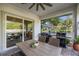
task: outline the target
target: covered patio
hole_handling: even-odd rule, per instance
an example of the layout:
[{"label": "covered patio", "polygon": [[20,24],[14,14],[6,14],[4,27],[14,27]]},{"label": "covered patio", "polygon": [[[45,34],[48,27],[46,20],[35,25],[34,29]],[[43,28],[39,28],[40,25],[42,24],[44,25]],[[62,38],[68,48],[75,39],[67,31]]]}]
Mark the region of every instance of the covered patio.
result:
[{"label": "covered patio", "polygon": [[[9,56],[23,55],[28,54],[27,56],[31,55],[32,56],[33,54],[28,50],[26,51],[29,51],[28,53],[24,53],[27,52],[21,49],[22,48],[26,49],[26,48],[23,48],[26,46],[20,46],[20,44],[27,45],[25,44],[22,42],[26,42],[27,44],[28,45],[31,39],[32,40],[43,42],[43,43],[38,44],[40,45],[40,44],[45,46],[44,43],[48,46],[46,47],[41,46],[35,50],[32,50],[27,46],[27,48],[28,49],[30,49],[31,51],[35,51],[36,55],[45,55],[45,54],[42,53],[40,47],[43,48],[43,51],[45,47],[49,52],[50,52],[48,48],[52,46],[53,44],[53,46],[57,46],[56,47],[55,49],[52,47],[54,50],[53,50],[51,54],[46,52],[44,53],[48,53],[46,55],[54,55],[54,54],[58,56],[58,55],[67,56],[72,56],[77,55],[75,56],[79,55],[79,50],[78,52],[74,50],[72,50],[73,48],[72,44],[73,44],[75,40],[77,35],[79,35],[78,30],[79,22],[78,18],[79,20],[79,4],[67,3],[63,4],[65,3],[16,3],[10,4],[12,3],[8,4],[7,3],[3,4],[0,4],[0,54],[3,55],[11,55]],[[66,47],[65,45],[65,41],[63,44],[63,40],[65,39],[68,39],[70,44]],[[53,52],[56,49],[56,51],[58,46],[60,54],[55,54],[55,52]],[[37,53],[39,49],[41,53],[37,54]],[[50,40],[54,39],[53,40],[53,41]],[[51,46],[49,46],[50,44]],[[18,53],[19,51],[19,55]],[[49,36],[46,36],[47,35]]]}]

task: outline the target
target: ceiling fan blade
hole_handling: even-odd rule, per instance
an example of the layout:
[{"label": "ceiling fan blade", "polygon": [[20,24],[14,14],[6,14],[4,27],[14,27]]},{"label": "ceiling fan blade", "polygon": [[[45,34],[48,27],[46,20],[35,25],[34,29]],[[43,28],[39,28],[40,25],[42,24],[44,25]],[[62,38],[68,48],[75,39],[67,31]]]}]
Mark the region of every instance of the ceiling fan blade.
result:
[{"label": "ceiling fan blade", "polygon": [[45,10],[45,7],[40,3],[41,8],[44,10]]},{"label": "ceiling fan blade", "polygon": [[20,3],[23,4],[27,4],[25,3]]},{"label": "ceiling fan blade", "polygon": [[43,4],[48,6],[50,7],[54,6],[52,4],[48,3],[43,3]]},{"label": "ceiling fan blade", "polygon": [[30,9],[36,4],[34,3],[28,8]]},{"label": "ceiling fan blade", "polygon": [[36,4],[36,11],[38,11],[39,5],[40,4]]}]

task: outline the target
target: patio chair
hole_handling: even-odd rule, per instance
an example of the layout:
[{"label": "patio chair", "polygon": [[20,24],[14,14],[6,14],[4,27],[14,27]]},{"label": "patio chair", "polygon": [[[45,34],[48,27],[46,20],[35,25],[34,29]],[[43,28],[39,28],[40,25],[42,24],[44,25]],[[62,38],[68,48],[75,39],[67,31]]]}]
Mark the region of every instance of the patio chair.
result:
[{"label": "patio chair", "polygon": [[46,42],[46,36],[41,36],[43,35],[39,36],[39,41],[44,42]]},{"label": "patio chair", "polygon": [[58,47],[59,47],[60,43],[60,40],[56,38],[50,37],[49,40],[48,44]]}]

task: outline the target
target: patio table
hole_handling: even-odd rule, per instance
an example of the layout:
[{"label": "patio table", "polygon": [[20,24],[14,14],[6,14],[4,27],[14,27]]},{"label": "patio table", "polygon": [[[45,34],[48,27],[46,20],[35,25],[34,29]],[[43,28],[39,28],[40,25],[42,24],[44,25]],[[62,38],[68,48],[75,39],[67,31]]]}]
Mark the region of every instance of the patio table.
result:
[{"label": "patio table", "polygon": [[53,46],[46,43],[40,42],[39,41],[39,46],[38,46],[35,48],[30,47],[30,44],[34,41],[32,40],[27,40],[29,41],[21,42],[16,44],[21,50],[25,55],[30,56],[59,56],[61,53],[62,48]]}]

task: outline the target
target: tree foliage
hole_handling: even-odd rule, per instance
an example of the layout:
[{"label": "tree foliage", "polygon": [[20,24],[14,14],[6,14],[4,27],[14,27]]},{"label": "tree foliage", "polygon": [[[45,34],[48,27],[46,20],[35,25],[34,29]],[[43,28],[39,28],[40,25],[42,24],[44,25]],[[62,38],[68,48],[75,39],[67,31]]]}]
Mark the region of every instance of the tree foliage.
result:
[{"label": "tree foliage", "polygon": [[50,22],[55,26],[56,26],[60,23],[60,19],[57,17],[53,17],[55,18],[51,18]]},{"label": "tree foliage", "polygon": [[7,29],[21,29],[23,27],[21,25],[23,24],[17,23],[7,23]]},{"label": "tree foliage", "polygon": [[63,25],[66,25],[66,27],[71,27],[72,25],[72,19],[68,19],[64,21]]},{"label": "tree foliage", "polygon": [[61,19],[58,17],[53,17],[55,18],[46,19],[41,22],[42,26],[41,24],[42,30],[44,29],[46,31],[45,27],[44,26],[46,22],[48,22],[52,24],[53,24],[53,29],[50,31],[57,32],[71,32],[72,28],[71,30],[72,26],[72,18],[69,18],[69,17],[65,20]]}]

